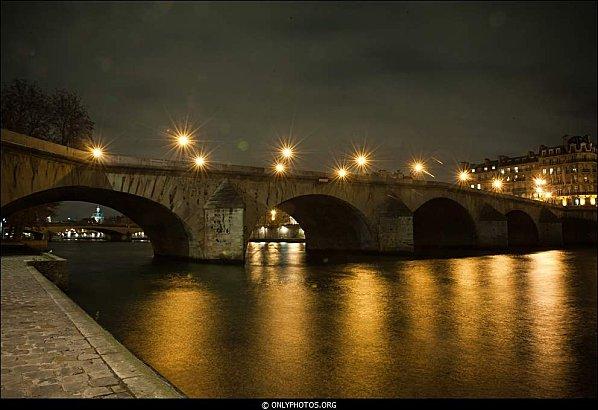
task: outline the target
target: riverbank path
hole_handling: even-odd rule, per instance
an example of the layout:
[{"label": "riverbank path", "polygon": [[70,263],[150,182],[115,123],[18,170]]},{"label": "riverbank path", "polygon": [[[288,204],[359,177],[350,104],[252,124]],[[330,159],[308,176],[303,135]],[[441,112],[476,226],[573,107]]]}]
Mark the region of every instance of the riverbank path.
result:
[{"label": "riverbank path", "polygon": [[1,256],[1,397],[83,398],[174,398],[183,396],[177,390],[120,344],[59,289],[27,262],[42,257],[33,255]]}]

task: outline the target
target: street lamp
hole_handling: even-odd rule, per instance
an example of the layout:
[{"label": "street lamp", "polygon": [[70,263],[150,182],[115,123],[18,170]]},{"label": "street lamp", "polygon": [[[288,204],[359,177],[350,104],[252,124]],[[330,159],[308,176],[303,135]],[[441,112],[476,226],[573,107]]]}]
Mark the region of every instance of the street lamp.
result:
[{"label": "street lamp", "polygon": [[425,171],[425,167],[423,163],[418,161],[417,161],[413,163],[411,168],[415,174],[420,174],[424,172]]},{"label": "street lamp", "polygon": [[191,140],[188,134],[183,133],[176,136],[176,144],[181,148],[186,148],[191,142]]},{"label": "street lamp", "polygon": [[281,146],[280,152],[282,156],[285,160],[289,160],[293,158],[294,156],[294,152],[293,147],[289,146],[283,146],[282,148]]},{"label": "street lamp", "polygon": [[338,179],[343,180],[344,180],[348,177],[349,173],[347,169],[343,166],[341,166],[335,169],[335,175]]},{"label": "street lamp", "polygon": [[284,174],[286,171],[286,165],[281,162],[277,162],[274,166],[274,170],[275,174],[280,175]]},{"label": "street lamp", "polygon": [[105,152],[103,147],[96,145],[97,146],[93,146],[89,147],[89,154],[92,160],[97,161],[99,161],[98,162],[103,160],[105,156]]},{"label": "street lamp", "polygon": [[365,147],[361,148],[354,147],[354,152],[351,159],[358,171],[366,171],[370,165],[372,161],[372,153],[368,151]]},{"label": "street lamp", "polygon": [[458,178],[459,182],[463,184],[469,181],[470,180],[470,176],[469,172],[465,170],[461,170],[458,174]]},{"label": "street lamp", "polygon": [[93,157],[96,159],[98,159],[102,158],[104,154],[102,149],[99,147],[94,147],[91,152]]},{"label": "street lamp", "polygon": [[203,154],[199,154],[195,156],[193,160],[194,166],[198,169],[204,169],[207,165],[207,159],[205,155]]}]

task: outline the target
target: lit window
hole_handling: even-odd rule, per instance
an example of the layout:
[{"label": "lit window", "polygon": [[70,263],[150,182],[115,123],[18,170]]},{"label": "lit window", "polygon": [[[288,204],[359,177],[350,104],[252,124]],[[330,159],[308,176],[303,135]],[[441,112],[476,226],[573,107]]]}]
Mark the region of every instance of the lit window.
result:
[{"label": "lit window", "polygon": [[470,186],[472,189],[476,187],[474,186],[476,185],[472,184]]},{"label": "lit window", "polygon": [[500,170],[501,174],[505,174],[505,170],[503,169]]},{"label": "lit window", "polygon": [[554,169],[552,168],[549,169],[549,174],[551,174],[552,175],[554,171]]},{"label": "lit window", "polygon": [[495,166],[492,166],[492,170],[495,170],[496,169]]},{"label": "lit window", "polygon": [[475,168],[471,169],[472,174],[473,173],[477,172],[476,171]]},{"label": "lit window", "polygon": [[518,167],[514,167],[515,174],[516,173],[518,173]]},{"label": "lit window", "polygon": [[485,172],[486,171],[489,169],[486,167],[483,168]]},{"label": "lit window", "polygon": [[596,205],[596,197],[591,197],[590,200],[590,204],[592,205]]},{"label": "lit window", "polygon": [[545,174],[547,173],[547,170],[545,169],[542,170],[544,175]]},{"label": "lit window", "polygon": [[477,189],[480,190],[481,188],[481,184],[477,184]]},{"label": "lit window", "polygon": [[580,200],[580,205],[583,205],[581,206],[585,205],[586,201],[585,202],[585,197],[581,197]]}]

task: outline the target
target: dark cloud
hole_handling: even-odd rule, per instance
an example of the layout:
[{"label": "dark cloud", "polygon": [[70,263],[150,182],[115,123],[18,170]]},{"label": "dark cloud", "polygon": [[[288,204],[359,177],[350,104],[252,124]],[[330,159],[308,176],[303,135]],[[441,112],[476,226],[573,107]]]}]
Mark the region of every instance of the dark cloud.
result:
[{"label": "dark cloud", "polygon": [[[189,115],[198,122],[208,122],[201,134],[215,150],[215,160],[252,165],[267,165],[269,144],[292,129],[304,139],[304,168],[325,169],[333,155],[364,139],[377,148],[380,168],[399,169],[413,154],[434,155],[449,164],[461,160],[475,160],[500,154],[520,154],[542,143],[557,143],[564,133],[596,133],[596,3],[353,3],[44,3],[2,2],[2,81],[25,76],[48,88],[65,87],[78,91],[90,109],[101,135],[112,141],[111,150],[137,155],[164,156],[164,143],[160,132],[169,126],[169,118]],[[437,169],[439,177],[452,176],[452,168]]]}]

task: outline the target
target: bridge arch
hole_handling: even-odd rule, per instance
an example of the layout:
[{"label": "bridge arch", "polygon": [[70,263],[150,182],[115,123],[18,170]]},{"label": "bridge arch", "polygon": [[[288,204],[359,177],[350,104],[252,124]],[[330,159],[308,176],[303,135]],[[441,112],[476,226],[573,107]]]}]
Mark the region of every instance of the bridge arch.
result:
[{"label": "bridge arch", "polygon": [[531,216],[527,213],[521,210],[516,209],[510,211],[506,214],[507,222],[508,246],[511,247],[529,247],[538,246],[539,242],[539,234],[537,225]]},{"label": "bridge arch", "polygon": [[475,246],[477,235],[475,222],[469,211],[463,206],[455,200],[443,197],[437,197],[427,201],[418,207],[413,214],[413,229],[414,247],[418,249],[441,248],[467,248]]},{"label": "bridge arch", "polygon": [[286,200],[277,205],[276,208],[280,209],[294,218],[300,225],[305,233],[307,250],[376,250],[375,237],[365,215],[357,208],[348,202],[334,196],[322,194],[309,194],[294,197]]},{"label": "bridge arch", "polygon": [[96,188],[85,186],[64,186],[37,192],[17,199],[3,206],[1,212],[3,217],[7,217],[16,212],[35,206],[53,202],[72,201],[80,201],[98,204],[117,210],[128,217],[141,227],[149,238],[156,256],[166,256],[189,257],[189,241],[190,235],[184,222],[173,212],[163,205],[149,199],[136,195],[104,188]]}]

